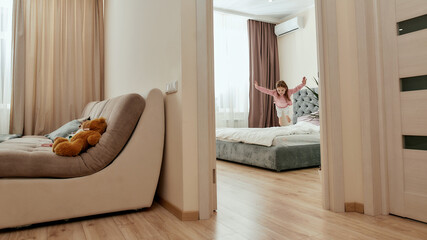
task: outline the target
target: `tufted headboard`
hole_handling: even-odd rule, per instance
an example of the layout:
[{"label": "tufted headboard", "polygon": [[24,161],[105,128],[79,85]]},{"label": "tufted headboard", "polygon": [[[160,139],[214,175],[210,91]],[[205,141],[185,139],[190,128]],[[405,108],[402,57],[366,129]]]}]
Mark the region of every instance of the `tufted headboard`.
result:
[{"label": "tufted headboard", "polygon": [[[318,105],[318,102],[313,93],[309,90],[305,88],[293,94],[293,101],[294,99],[293,106],[293,124],[297,123],[297,118],[301,116],[305,115],[318,111],[318,106],[313,105],[316,104]],[[316,92],[318,92],[318,88],[311,88]]]}]

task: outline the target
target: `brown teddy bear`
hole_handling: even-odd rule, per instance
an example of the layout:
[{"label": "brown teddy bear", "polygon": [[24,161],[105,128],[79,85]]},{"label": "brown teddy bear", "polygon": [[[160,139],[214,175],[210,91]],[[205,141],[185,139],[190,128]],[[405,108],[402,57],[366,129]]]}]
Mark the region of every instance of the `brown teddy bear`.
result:
[{"label": "brown teddy bear", "polygon": [[89,120],[82,123],[81,128],[70,140],[61,137],[57,137],[54,141],[52,149],[57,155],[64,156],[75,156],[87,150],[89,146],[93,146],[98,143],[101,136],[105,131],[107,127],[107,124],[105,118],[99,118],[97,119]]}]

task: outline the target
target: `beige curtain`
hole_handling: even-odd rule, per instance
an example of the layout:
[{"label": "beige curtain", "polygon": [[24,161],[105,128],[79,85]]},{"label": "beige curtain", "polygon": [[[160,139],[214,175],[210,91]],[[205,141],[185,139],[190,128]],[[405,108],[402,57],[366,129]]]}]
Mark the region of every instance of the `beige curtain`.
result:
[{"label": "beige curtain", "polygon": [[250,55],[250,83],[249,100],[250,104],[248,122],[249,127],[254,128],[261,128],[279,126],[279,122],[274,105],[273,97],[262,93],[254,89],[254,82],[258,81],[259,85],[269,89],[275,89],[276,82],[280,80],[279,67],[278,50],[277,37],[274,32],[275,24],[266,23],[253,20],[248,20],[249,47]]},{"label": "beige curtain", "polygon": [[104,80],[103,25],[103,0],[14,0],[13,37],[13,75],[11,125],[11,132],[27,135],[33,134],[38,135],[50,132],[65,123],[73,119],[78,118],[85,104],[91,101],[103,99]]}]

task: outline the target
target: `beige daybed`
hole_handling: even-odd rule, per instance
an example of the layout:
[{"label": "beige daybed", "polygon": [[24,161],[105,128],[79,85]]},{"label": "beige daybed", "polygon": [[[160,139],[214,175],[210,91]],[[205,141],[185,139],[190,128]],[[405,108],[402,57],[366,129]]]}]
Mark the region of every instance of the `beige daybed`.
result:
[{"label": "beige daybed", "polygon": [[164,140],[164,109],[163,96],[160,90],[154,88],[145,100],[138,94],[130,94],[99,102],[88,103],[81,117],[89,116],[93,119],[101,116],[107,119],[107,129],[96,146],[76,157],[60,157],[51,152],[51,148],[41,147],[42,137],[29,137],[20,139],[10,140],[0,144],[0,229],[50,221],[65,219],[111,212],[149,207],[152,203],[158,181],[162,159]]}]

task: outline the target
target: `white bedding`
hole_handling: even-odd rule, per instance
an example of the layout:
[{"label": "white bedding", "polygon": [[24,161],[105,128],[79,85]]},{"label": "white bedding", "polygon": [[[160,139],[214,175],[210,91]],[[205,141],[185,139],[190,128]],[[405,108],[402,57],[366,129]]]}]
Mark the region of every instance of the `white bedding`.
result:
[{"label": "white bedding", "polygon": [[296,146],[312,144],[320,144],[320,134],[318,133],[315,133],[311,134],[301,134],[297,135],[281,136],[276,137],[273,141],[272,146]]},{"label": "white bedding", "polygon": [[[266,146],[272,146],[275,139],[280,136],[303,135],[309,135],[309,134],[318,136],[320,133],[320,127],[310,123],[306,122],[300,122],[296,124],[284,127],[260,128],[221,128],[216,130],[216,139],[218,140],[236,142],[242,142],[252,144],[256,144]],[[276,141],[276,144],[280,142]]]}]

